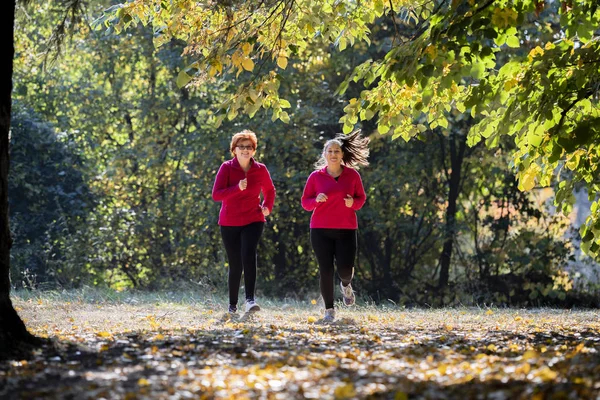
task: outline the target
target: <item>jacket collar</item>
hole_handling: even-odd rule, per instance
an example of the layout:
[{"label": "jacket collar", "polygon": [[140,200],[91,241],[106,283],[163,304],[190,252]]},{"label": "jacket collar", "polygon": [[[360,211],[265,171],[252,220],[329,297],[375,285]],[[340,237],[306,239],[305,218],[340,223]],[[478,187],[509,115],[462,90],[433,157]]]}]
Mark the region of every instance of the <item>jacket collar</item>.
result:
[{"label": "jacket collar", "polygon": [[[327,176],[330,176],[327,171],[327,166],[326,166],[319,170],[319,173],[323,174]],[[345,171],[347,167],[342,165],[342,171],[338,178],[344,175]]]},{"label": "jacket collar", "polygon": [[[237,161],[237,157],[234,156],[231,160],[231,165],[235,168],[242,169],[242,168],[238,160]],[[251,169],[258,168],[258,166],[256,161],[252,156],[250,166]]]}]

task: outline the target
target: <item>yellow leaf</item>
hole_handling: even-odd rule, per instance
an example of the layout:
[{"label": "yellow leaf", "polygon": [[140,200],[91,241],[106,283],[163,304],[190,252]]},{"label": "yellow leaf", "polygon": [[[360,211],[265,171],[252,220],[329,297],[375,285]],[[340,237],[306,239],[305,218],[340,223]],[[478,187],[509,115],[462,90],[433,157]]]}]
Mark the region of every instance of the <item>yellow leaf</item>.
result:
[{"label": "yellow leaf", "polygon": [[113,336],[109,333],[105,331],[101,331],[103,332],[99,332],[98,331],[97,336],[105,338],[107,338]]},{"label": "yellow leaf", "polygon": [[537,46],[529,52],[528,57],[529,61],[532,61],[536,56],[540,55],[540,56],[544,54],[544,49],[543,49],[539,46]]},{"label": "yellow leaf", "polygon": [[314,305],[318,304],[317,303],[317,302],[314,298],[312,301],[311,299],[311,304]]},{"label": "yellow leaf", "polygon": [[140,378],[138,381],[138,385],[141,386],[146,386],[150,385],[150,383],[147,379],[143,378]]},{"label": "yellow leaf", "polygon": [[535,179],[537,175],[541,169],[539,165],[535,164],[531,164],[528,169],[519,174],[519,183],[518,188],[522,191],[528,191],[532,189],[535,185]]},{"label": "yellow leaf", "polygon": [[253,71],[254,67],[254,63],[251,59],[247,58],[242,61],[242,67],[247,71]]},{"label": "yellow leaf", "polygon": [[409,398],[407,393],[398,391],[398,393],[397,391],[394,397],[394,400],[408,400]]},{"label": "yellow leaf", "polygon": [[504,90],[507,91],[508,91],[514,87],[518,84],[518,80],[514,78],[509,80],[504,83]]},{"label": "yellow leaf", "polygon": [[317,318],[313,316],[309,316],[307,320],[309,324],[310,323],[315,323],[317,320]]},{"label": "yellow leaf", "polygon": [[238,52],[234,52],[231,57],[231,61],[232,65],[236,67],[240,65],[242,61],[242,59],[239,53]]},{"label": "yellow leaf", "polygon": [[335,399],[346,399],[353,398],[356,396],[356,392],[352,383],[347,383],[347,384],[340,386],[339,386],[335,389],[334,394]]},{"label": "yellow leaf", "polygon": [[492,315],[493,313],[494,312],[490,309],[489,308],[486,312],[486,315]]},{"label": "yellow leaf", "polygon": [[434,45],[430,44],[429,44],[423,52],[429,56],[431,60],[434,60],[436,58],[437,54],[437,49]]},{"label": "yellow leaf", "polygon": [[523,355],[523,360],[526,360],[533,359],[538,357],[538,353],[534,350],[527,350]]},{"label": "yellow leaf", "polygon": [[535,375],[536,376],[540,378],[544,381],[553,381],[558,375],[558,373],[554,371],[547,367],[544,367],[536,372]]},{"label": "yellow leaf", "polygon": [[277,61],[277,65],[282,69],[286,69],[288,63],[288,59],[286,57],[280,56],[282,57],[278,57]]},{"label": "yellow leaf", "polygon": [[242,46],[242,50],[244,54],[244,55],[248,56],[252,50],[252,46],[253,47],[250,43],[246,43]]},{"label": "yellow leaf", "polygon": [[331,358],[326,360],[325,364],[329,366],[337,367],[339,364],[337,360],[338,359],[336,359]]}]

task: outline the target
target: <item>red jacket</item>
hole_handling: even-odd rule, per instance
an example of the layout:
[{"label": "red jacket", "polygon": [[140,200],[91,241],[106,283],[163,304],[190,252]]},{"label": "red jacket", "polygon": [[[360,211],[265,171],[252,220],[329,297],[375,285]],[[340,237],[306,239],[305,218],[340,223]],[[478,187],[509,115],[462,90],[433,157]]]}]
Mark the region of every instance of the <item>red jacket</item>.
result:
[{"label": "red jacket", "polygon": [[[222,202],[218,223],[222,226],[243,226],[255,222],[266,222],[265,218],[260,207],[260,192],[262,191],[264,199],[262,205],[272,211],[275,197],[275,189],[269,173],[265,165],[252,159],[250,168],[247,173],[242,169],[236,157],[223,163],[217,173],[212,192],[213,200]],[[239,181],[247,177],[247,189],[242,191],[239,187]]]},{"label": "red jacket", "polygon": [[[325,166],[323,169],[315,171],[310,175],[305,186],[302,198],[302,207],[308,211],[313,211],[310,224],[311,228],[356,229],[358,228],[356,213],[365,203],[366,197],[360,175],[357,171],[349,167],[343,167],[343,170],[337,181],[327,173]],[[344,199],[349,193],[354,199],[353,207],[346,207]],[[316,202],[316,198],[319,193],[325,193],[328,197],[327,201],[319,203]]]}]

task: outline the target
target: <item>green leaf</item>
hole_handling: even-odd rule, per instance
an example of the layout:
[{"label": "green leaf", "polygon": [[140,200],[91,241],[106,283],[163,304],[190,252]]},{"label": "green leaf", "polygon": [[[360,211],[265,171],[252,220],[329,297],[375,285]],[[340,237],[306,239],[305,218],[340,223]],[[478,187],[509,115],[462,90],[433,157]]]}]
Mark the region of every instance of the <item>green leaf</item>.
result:
[{"label": "green leaf", "polygon": [[193,78],[184,71],[180,71],[177,77],[176,83],[179,89],[187,85]]},{"label": "green leaf", "polygon": [[501,45],[505,44],[507,36],[505,35],[507,34],[500,34],[494,39],[494,43],[498,46],[503,46]]},{"label": "green leaf", "polygon": [[512,48],[516,48],[520,47],[520,42],[517,36],[508,36],[506,43],[508,46]]},{"label": "green leaf", "polygon": [[435,69],[434,65],[428,64],[426,65],[424,65],[421,70],[423,75],[429,77],[433,76],[434,70]]},{"label": "green leaf", "polygon": [[349,84],[350,83],[346,80],[344,80],[339,86],[335,93],[336,94],[344,94],[348,88]]},{"label": "green leaf", "polygon": [[541,143],[543,139],[544,135],[544,126],[539,124],[536,128],[536,126],[532,126],[527,135],[527,140],[530,146],[538,147]]},{"label": "green leaf", "polygon": [[423,105],[427,106],[430,102],[434,95],[433,90],[429,89],[427,89],[423,92],[422,103]]},{"label": "green leaf", "polygon": [[354,126],[355,125],[346,123],[346,124],[343,125],[343,129],[342,130],[344,134],[348,134],[354,130]]},{"label": "green leaf", "polygon": [[471,77],[475,78],[476,79],[482,79],[485,75],[485,64],[480,62],[472,65],[470,72]]},{"label": "green leaf", "polygon": [[389,132],[391,126],[383,124],[379,124],[378,126],[378,130],[380,134],[385,134]]}]

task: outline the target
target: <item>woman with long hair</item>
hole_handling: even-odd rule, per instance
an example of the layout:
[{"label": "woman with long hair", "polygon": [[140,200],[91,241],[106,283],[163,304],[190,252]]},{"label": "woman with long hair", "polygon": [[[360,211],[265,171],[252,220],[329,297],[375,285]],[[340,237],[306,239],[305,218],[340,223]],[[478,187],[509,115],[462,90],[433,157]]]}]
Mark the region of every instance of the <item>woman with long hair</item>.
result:
[{"label": "woman with long hair", "polygon": [[320,279],[320,289],[325,305],[324,321],[330,322],[335,319],[334,298],[335,265],[341,281],[340,285],[344,304],[349,306],[355,303],[355,296],[351,285],[357,249],[357,232],[358,226],[356,213],[365,203],[366,197],[361,178],[357,170],[361,166],[368,166],[369,139],[361,136],[359,129],[348,135],[340,134],[324,144],[322,155],[315,165],[316,169],[309,177],[306,183],[302,197],[302,205],[305,210],[312,211],[310,226],[310,240],[319,265]]}]

